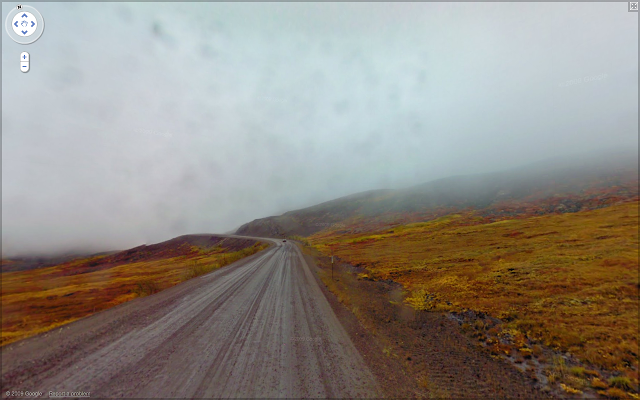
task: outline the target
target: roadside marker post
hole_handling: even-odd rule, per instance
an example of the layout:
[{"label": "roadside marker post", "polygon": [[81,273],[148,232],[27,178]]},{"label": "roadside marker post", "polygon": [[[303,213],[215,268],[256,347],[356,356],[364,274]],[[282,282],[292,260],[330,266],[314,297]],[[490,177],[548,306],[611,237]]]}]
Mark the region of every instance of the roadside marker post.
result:
[{"label": "roadside marker post", "polygon": [[334,259],[332,254],[331,258],[332,268],[332,280],[334,279],[333,275],[334,265]]}]

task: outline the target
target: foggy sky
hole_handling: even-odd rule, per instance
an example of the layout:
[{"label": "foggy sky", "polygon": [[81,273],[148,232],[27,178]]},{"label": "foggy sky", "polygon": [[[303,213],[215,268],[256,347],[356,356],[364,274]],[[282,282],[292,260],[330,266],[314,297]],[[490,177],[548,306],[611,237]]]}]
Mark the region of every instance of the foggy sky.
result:
[{"label": "foggy sky", "polygon": [[[564,154],[615,147],[638,148],[638,13],[627,13],[627,2],[610,3],[259,3],[31,3],[43,16],[47,25],[41,39],[27,47],[13,42],[3,29],[2,53],[2,256],[31,253],[121,249],[161,241],[186,233],[225,232],[249,221],[369,189],[402,187],[452,175],[488,172]],[[18,61],[21,50],[31,53],[31,72],[21,74]],[[3,21],[13,3],[3,3]]]}]

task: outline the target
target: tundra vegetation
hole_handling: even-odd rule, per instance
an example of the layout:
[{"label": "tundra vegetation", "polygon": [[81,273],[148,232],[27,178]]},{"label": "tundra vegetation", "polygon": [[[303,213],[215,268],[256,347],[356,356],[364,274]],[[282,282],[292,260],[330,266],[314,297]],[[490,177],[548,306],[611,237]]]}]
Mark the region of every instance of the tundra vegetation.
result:
[{"label": "tundra vegetation", "polygon": [[[341,230],[324,230],[308,238],[310,244],[326,256],[333,254],[343,261],[367,269],[359,278],[371,280],[393,280],[405,287],[404,302],[415,309],[459,315],[472,311],[476,315],[487,315],[494,322],[486,324],[487,319],[462,324],[462,329],[472,333],[495,357],[508,356],[516,363],[526,364],[531,360],[544,367],[543,372],[549,385],[555,385],[566,394],[592,390],[609,397],[638,397],[638,328],[639,324],[638,223],[638,203],[637,199],[594,210],[542,215],[520,215],[515,219],[496,220],[468,210],[427,221],[401,225],[391,224],[379,230],[361,232],[355,224]],[[565,359],[572,360],[572,368],[565,364]]]},{"label": "tundra vegetation", "polygon": [[2,273],[2,327],[1,346],[12,342],[38,334],[136,298],[153,294],[189,279],[208,273],[266,248],[267,244],[257,243],[240,249],[217,246],[203,247],[182,243],[178,252],[171,249],[164,254],[181,254],[173,256],[163,257],[127,256],[131,260],[117,263],[113,266],[107,262],[109,256],[104,255],[78,259],[50,267],[21,271]]}]

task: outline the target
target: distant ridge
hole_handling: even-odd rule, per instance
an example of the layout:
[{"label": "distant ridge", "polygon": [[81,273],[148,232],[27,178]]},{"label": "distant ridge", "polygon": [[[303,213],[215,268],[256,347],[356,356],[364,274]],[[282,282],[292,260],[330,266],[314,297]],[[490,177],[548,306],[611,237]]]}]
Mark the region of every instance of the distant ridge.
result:
[{"label": "distant ridge", "polygon": [[574,212],[584,209],[600,208],[618,202],[638,197],[638,152],[612,151],[604,153],[553,158],[524,166],[497,172],[449,177],[398,190],[381,189],[358,193],[321,203],[314,206],[287,212],[281,215],[258,219],[243,225],[237,230],[235,234],[268,237],[295,236],[307,236],[328,228],[335,229],[357,224],[364,228],[426,220],[460,210],[469,209],[477,210],[482,215],[516,215],[520,213],[542,214],[556,212]]},{"label": "distant ridge", "polygon": [[0,272],[6,272],[21,271],[60,265],[79,259],[86,259],[85,262],[74,266],[75,270],[89,272],[109,268],[127,263],[142,261],[149,261],[181,256],[194,255],[194,247],[205,249],[215,247],[222,247],[230,251],[237,251],[253,245],[256,241],[249,239],[224,237],[213,234],[191,234],[179,236],[169,240],[154,244],[137,246],[126,250],[111,251],[89,254],[70,254],[61,256],[15,257],[8,259],[3,259]]}]

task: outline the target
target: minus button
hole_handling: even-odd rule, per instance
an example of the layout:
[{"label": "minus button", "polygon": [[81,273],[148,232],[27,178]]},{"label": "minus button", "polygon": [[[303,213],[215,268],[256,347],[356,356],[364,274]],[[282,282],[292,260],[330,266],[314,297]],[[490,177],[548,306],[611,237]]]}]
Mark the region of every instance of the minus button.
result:
[{"label": "minus button", "polygon": [[20,68],[23,73],[25,73],[29,71],[30,67],[29,53],[27,52],[22,52],[20,56]]}]

